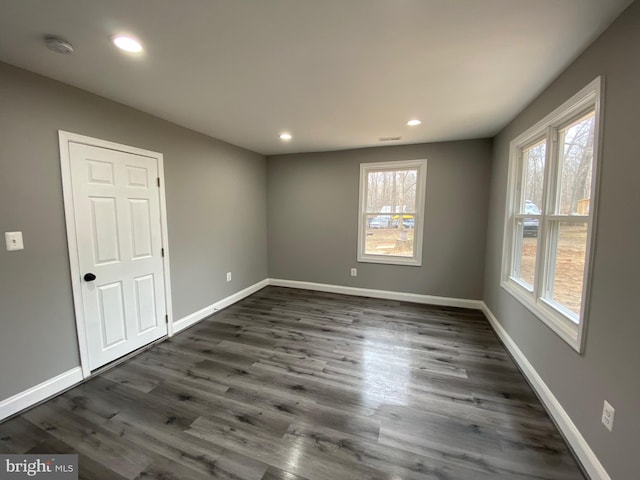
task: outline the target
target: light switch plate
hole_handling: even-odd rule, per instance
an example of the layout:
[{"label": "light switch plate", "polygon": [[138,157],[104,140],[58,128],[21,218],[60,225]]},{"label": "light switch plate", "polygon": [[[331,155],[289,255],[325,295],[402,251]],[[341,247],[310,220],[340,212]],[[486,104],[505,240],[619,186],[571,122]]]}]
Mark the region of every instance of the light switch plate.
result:
[{"label": "light switch plate", "polygon": [[5,232],[5,236],[6,246],[7,251],[11,251],[20,250],[24,249],[23,241],[22,232]]}]

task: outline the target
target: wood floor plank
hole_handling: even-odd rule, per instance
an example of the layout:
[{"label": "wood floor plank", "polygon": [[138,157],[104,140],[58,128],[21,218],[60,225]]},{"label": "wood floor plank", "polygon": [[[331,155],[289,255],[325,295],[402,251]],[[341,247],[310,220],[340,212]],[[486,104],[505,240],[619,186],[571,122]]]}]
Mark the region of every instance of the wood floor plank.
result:
[{"label": "wood floor plank", "polygon": [[108,468],[125,478],[132,480],[151,463],[151,458],[144,452],[127,441],[114,435],[94,423],[79,417],[68,411],[59,407],[52,402],[48,402],[24,414],[27,419],[54,437],[70,446],[81,455],[108,466]]},{"label": "wood floor plank", "polygon": [[34,425],[21,415],[11,420],[0,424],[0,452],[11,454],[22,454],[37,446],[40,443],[49,435],[46,432]]},{"label": "wood floor plank", "polygon": [[563,440],[482,313],[478,311],[276,287],[268,287],[71,390],[0,425],[0,453],[79,453],[81,479],[101,480],[150,479],[322,480],[363,479],[490,480],[576,480],[585,478]]},{"label": "wood floor plank", "polygon": [[264,475],[261,480],[310,480],[308,479],[294,474],[277,468],[272,466],[270,466]]},{"label": "wood floor plank", "polygon": [[[109,468],[103,463],[98,462],[87,456],[83,456],[82,460],[79,464],[78,475],[79,480],[125,480],[125,477],[118,474],[113,470]],[[50,435],[46,435],[38,445],[24,453],[29,454],[46,454],[52,452],[60,454],[73,454],[78,453],[70,445]]]},{"label": "wood floor plank", "polygon": [[331,462],[340,464],[347,471],[351,470],[366,469],[376,472],[375,477],[390,478],[439,480],[443,479],[478,480],[493,480],[493,476],[469,468],[456,462],[446,461],[445,455],[433,457],[420,455],[410,451],[379,443],[374,443],[320,426],[314,425],[292,424],[285,438],[310,455],[316,456],[323,462]]},{"label": "wood floor plank", "polygon": [[[265,411],[276,411],[285,417],[291,422],[299,421],[310,424],[317,424],[326,426],[335,430],[374,441],[378,440],[381,421],[372,416],[373,411],[346,412],[339,406],[333,407],[311,402],[305,402],[299,397],[288,397],[280,395],[273,390],[257,389],[249,385],[239,387],[231,387],[224,396],[259,407]],[[366,412],[370,416],[365,416]]]}]

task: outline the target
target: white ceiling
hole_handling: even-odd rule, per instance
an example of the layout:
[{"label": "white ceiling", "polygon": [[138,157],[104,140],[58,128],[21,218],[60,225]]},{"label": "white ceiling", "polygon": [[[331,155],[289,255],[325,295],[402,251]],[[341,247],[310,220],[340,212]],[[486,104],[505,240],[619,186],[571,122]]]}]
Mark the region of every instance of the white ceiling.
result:
[{"label": "white ceiling", "polygon": [[[1,60],[131,106],[189,128],[263,154],[331,150],[380,145],[379,137],[402,136],[400,144],[487,137],[496,134],[622,12],[630,0],[0,0],[0,56]],[[109,41],[111,34],[132,33],[144,43],[145,54],[136,58],[117,51]],[[44,34],[58,34],[73,44],[75,53],[65,56],[45,49]],[[294,139],[287,144],[278,139],[279,132],[290,131]],[[420,127],[409,127],[404,124],[413,117],[424,121]]]}]

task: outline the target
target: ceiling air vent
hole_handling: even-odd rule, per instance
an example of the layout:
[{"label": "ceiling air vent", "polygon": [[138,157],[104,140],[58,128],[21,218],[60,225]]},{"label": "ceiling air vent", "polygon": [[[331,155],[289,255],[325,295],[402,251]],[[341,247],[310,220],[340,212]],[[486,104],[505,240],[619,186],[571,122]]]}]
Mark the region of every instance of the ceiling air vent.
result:
[{"label": "ceiling air vent", "polygon": [[384,142],[401,140],[402,137],[400,136],[391,136],[387,137],[380,137],[379,140],[380,142]]}]

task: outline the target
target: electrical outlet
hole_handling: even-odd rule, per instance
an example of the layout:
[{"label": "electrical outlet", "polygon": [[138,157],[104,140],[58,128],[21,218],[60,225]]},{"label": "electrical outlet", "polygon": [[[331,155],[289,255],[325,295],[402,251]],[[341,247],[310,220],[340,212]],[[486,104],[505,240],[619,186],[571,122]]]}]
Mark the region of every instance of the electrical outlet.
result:
[{"label": "electrical outlet", "polygon": [[614,422],[615,414],[615,410],[605,399],[604,403],[602,417],[601,421],[608,430],[612,432]]},{"label": "electrical outlet", "polygon": [[357,268],[351,268],[350,271],[351,276],[355,277],[356,275],[357,277]]},{"label": "electrical outlet", "polygon": [[232,280],[232,274],[231,272],[227,272],[226,277],[226,281],[229,282]]}]

